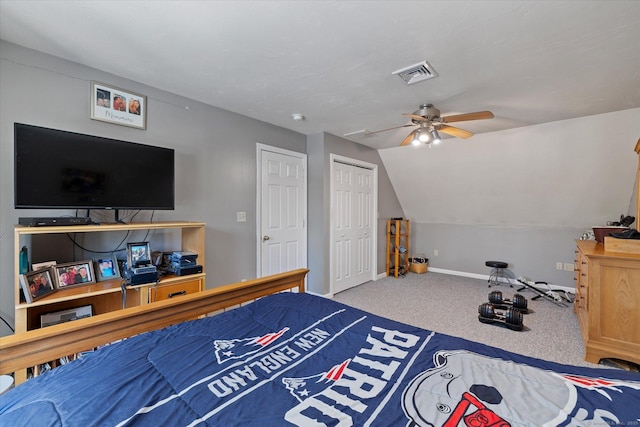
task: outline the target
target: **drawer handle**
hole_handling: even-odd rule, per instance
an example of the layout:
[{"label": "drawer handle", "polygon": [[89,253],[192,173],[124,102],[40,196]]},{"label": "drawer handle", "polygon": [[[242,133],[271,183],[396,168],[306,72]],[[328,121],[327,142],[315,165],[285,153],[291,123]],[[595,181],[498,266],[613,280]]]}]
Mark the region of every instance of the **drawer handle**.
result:
[{"label": "drawer handle", "polygon": [[172,298],[176,296],[185,295],[186,295],[186,291],[185,290],[181,290],[183,291],[175,292],[168,294],[168,298]]}]

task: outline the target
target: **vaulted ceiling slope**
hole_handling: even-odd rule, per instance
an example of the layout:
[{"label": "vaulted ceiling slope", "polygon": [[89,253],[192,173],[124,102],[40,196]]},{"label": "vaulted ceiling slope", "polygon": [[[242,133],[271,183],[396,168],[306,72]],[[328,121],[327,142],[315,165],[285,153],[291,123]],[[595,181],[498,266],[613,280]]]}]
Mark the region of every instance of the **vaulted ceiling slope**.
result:
[{"label": "vaulted ceiling slope", "polygon": [[[25,1],[1,0],[0,5],[0,37],[4,40],[115,74],[183,96],[305,134],[324,131],[379,149],[398,146],[410,127],[368,136],[367,132],[410,123],[401,113],[412,113],[422,103],[434,103],[444,115],[491,110],[496,118],[458,124],[467,131],[484,133],[640,107],[640,5],[639,1],[157,1]],[[410,86],[391,72],[427,59],[439,76]],[[304,114],[305,120],[293,121],[294,113]]]}]

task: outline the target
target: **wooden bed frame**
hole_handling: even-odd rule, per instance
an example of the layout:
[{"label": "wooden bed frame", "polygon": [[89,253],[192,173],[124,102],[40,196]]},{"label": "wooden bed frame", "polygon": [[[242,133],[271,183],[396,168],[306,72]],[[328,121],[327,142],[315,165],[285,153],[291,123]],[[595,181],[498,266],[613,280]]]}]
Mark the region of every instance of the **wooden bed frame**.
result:
[{"label": "wooden bed frame", "polygon": [[90,317],[0,338],[0,374],[6,374],[40,364],[151,330],[155,330],[211,313],[278,292],[297,289],[298,292],[305,292],[304,280],[309,269],[298,269],[292,271],[219,287],[188,295]]}]

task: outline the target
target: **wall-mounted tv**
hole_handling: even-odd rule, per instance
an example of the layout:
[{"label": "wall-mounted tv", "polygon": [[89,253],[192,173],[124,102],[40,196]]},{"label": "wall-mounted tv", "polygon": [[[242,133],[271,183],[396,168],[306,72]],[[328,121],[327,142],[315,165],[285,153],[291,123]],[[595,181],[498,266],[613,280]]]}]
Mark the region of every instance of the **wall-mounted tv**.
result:
[{"label": "wall-mounted tv", "polygon": [[174,149],[165,148],[18,123],[14,123],[14,143],[15,208],[28,209],[115,209],[172,210],[175,206],[175,182]]}]

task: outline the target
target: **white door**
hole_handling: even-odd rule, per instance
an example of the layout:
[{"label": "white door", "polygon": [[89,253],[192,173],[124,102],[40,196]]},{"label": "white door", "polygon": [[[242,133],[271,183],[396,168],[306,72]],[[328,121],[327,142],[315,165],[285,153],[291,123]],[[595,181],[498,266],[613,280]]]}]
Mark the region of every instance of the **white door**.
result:
[{"label": "white door", "polygon": [[338,161],[332,161],[332,170],[332,234],[333,238],[332,247],[332,291],[336,293],[358,285],[374,278],[375,241],[374,236],[375,188],[375,174],[373,169],[353,164],[348,164]]},{"label": "white door", "polygon": [[257,225],[258,239],[258,278],[307,266],[306,193],[306,155],[285,150],[258,144],[258,183],[257,187],[258,213]]}]

